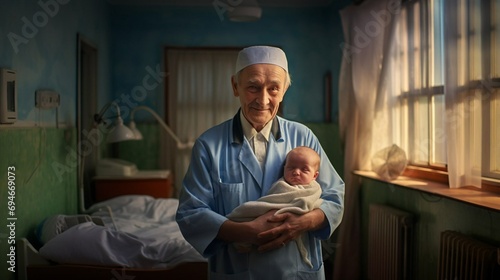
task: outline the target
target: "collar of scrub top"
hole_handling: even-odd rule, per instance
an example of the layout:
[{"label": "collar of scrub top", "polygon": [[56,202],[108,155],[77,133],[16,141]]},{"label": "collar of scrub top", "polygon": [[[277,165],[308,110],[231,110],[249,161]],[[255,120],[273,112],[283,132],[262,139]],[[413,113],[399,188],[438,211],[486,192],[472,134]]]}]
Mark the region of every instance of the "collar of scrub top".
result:
[{"label": "collar of scrub top", "polygon": [[[242,144],[244,141],[244,133],[241,120],[240,113],[241,109],[239,109],[233,119],[233,142],[238,144]],[[275,139],[280,139],[281,137],[281,132],[277,116],[275,116],[272,121],[271,132],[270,130],[270,135],[273,135]]]},{"label": "collar of scrub top", "polygon": [[262,129],[259,133],[256,130],[244,116],[242,111],[240,109],[240,117],[244,134],[247,139],[248,140],[252,140],[252,138],[257,136],[258,134],[262,134],[266,141],[267,142],[269,141],[269,137],[272,125],[272,122],[268,122]]}]

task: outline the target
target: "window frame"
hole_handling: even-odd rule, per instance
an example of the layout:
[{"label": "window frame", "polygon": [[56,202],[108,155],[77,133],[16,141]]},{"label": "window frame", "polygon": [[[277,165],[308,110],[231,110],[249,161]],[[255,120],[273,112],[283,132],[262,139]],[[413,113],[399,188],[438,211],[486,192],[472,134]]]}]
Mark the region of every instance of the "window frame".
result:
[{"label": "window frame", "polygon": [[[433,18],[431,10],[433,4],[432,0],[405,1],[404,6],[406,16],[404,25],[406,29],[404,43],[407,60],[403,64],[408,68],[402,70],[409,75],[401,80],[407,79],[408,84],[405,91],[400,92],[399,99],[401,107],[406,109],[401,109],[402,127],[401,137],[409,152],[409,163],[403,175],[448,184],[447,164],[441,164],[433,162],[433,141],[437,135],[433,115],[435,103],[431,100],[436,96],[445,96],[444,77],[442,85],[436,85],[432,79],[434,64],[433,42],[434,34],[427,31],[432,30]],[[483,133],[482,153],[481,157],[482,165],[482,190],[500,193],[500,159],[491,159],[491,152],[500,149],[500,145],[492,145],[492,136],[499,133],[496,127],[500,127],[500,120],[495,120],[494,117],[500,107],[500,77],[495,77],[487,80],[486,85],[484,79],[472,81],[463,90],[470,94],[474,94],[478,89],[481,95],[482,107],[488,109],[481,112],[480,120]],[[485,76],[495,72],[494,65],[489,65],[495,54],[495,49],[499,47],[494,44],[499,39],[494,36],[499,36],[494,30],[499,24],[497,15],[492,12],[481,18],[483,26],[489,26],[489,29],[482,28],[481,40],[485,39],[482,43],[486,45],[487,51],[482,52],[486,57],[481,56],[481,65]],[[419,98],[427,99],[427,127],[427,162],[415,162],[416,132],[415,126],[410,127],[410,121],[415,117],[418,110],[418,102]],[[481,1],[481,16],[490,8],[494,11],[495,0]],[[420,35],[421,44],[417,44],[411,39]],[[491,165],[498,168],[498,172],[491,172]],[[412,77],[412,73],[420,75],[416,81]],[[421,34],[410,34],[415,30]],[[419,52],[418,56],[412,52]],[[415,16],[419,18],[415,22]],[[411,70],[416,69],[418,73]],[[418,26],[413,25],[417,22]],[[412,48],[421,48],[416,50]]]}]

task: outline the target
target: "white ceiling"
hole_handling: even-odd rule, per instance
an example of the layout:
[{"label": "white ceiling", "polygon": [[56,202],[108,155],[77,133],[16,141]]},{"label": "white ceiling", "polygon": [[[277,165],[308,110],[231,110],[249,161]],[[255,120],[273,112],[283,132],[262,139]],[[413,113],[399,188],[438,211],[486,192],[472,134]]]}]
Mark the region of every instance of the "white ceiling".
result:
[{"label": "white ceiling", "polygon": [[[234,3],[238,3],[238,0],[108,0],[109,3],[115,5],[157,5],[180,6],[213,6],[216,1],[229,4]],[[257,0],[260,6],[265,7],[316,7],[327,6],[331,4],[333,0]]]}]

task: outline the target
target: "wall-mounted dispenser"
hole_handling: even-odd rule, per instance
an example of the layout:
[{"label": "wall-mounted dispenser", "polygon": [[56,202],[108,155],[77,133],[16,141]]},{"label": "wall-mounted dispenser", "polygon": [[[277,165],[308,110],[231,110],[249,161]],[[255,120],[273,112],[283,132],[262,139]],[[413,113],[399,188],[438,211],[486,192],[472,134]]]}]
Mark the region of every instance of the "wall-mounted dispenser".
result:
[{"label": "wall-mounted dispenser", "polygon": [[18,110],[17,94],[16,73],[14,70],[4,69],[0,69],[0,123],[5,123],[9,124],[13,123],[17,120]]}]

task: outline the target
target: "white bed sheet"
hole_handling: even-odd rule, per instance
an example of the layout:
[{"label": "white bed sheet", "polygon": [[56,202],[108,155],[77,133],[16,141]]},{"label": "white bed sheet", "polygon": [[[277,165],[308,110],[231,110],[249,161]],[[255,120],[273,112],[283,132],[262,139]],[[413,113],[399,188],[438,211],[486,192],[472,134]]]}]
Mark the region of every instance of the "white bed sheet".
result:
[{"label": "white bed sheet", "polygon": [[93,205],[88,211],[93,216],[97,216],[101,218],[105,226],[99,226],[90,221],[72,227],[54,237],[41,247],[39,251],[42,256],[58,263],[116,266],[140,268],[170,268],[182,262],[206,261],[183,237],[175,220],[175,214],[178,204],[178,199],[156,199],[149,196],[132,195],[118,197]]}]

